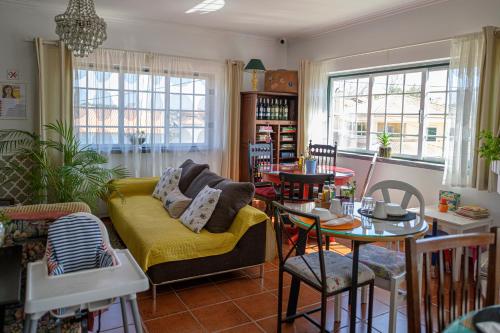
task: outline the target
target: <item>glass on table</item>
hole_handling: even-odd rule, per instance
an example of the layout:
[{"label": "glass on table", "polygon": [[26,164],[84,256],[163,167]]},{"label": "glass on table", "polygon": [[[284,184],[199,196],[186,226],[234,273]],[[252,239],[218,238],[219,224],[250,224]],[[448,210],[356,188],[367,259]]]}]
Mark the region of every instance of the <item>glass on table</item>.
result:
[{"label": "glass on table", "polygon": [[353,216],[354,214],[354,203],[350,202],[343,202],[342,205],[342,212],[344,215]]},{"label": "glass on table", "polygon": [[361,210],[368,212],[372,212],[374,208],[375,202],[373,198],[371,197],[366,196],[362,198],[361,205]]}]

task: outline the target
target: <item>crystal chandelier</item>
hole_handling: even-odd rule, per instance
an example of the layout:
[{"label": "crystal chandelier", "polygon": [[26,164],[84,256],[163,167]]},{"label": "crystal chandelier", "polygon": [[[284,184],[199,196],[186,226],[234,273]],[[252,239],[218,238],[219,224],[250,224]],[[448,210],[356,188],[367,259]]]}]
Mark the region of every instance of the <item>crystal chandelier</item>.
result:
[{"label": "crystal chandelier", "polygon": [[56,32],[60,38],[73,53],[76,57],[85,57],[89,55],[105,41],[107,37],[106,30],[106,24],[103,19],[97,16],[93,0],[70,0],[66,12],[55,17],[56,27]]}]

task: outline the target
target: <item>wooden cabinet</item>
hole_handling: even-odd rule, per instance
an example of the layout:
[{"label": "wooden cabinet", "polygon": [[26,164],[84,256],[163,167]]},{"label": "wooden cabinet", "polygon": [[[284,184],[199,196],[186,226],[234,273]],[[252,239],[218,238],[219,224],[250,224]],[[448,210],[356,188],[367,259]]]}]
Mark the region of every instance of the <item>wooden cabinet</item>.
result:
[{"label": "wooden cabinet", "polygon": [[[289,163],[297,161],[298,101],[297,94],[283,93],[259,92],[241,92],[241,99],[240,138],[240,181],[248,181],[249,175],[248,166],[248,143],[267,143],[269,136],[272,141],[274,153],[273,163]],[[270,115],[266,112],[262,112],[263,108],[262,103],[267,104],[267,108],[270,109],[272,104],[274,111],[278,110],[278,112]]]}]

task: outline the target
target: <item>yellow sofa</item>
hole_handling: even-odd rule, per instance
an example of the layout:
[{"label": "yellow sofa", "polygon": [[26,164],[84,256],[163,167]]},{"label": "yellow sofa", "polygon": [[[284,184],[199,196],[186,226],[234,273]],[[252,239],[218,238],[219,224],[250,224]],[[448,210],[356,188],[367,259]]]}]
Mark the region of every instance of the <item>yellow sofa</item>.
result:
[{"label": "yellow sofa", "polygon": [[108,200],[108,210],[113,224],[119,235],[139,264],[148,275],[154,284],[158,284],[250,266],[261,264],[265,261],[266,251],[266,233],[269,227],[268,216],[261,211],[250,206],[246,206],[240,210],[228,231],[223,233],[213,233],[203,230],[198,234],[194,233],[168,214],[160,201],[152,197],[152,193],[159,179],[157,176],[148,178],[129,178],[113,181],[118,189]]}]

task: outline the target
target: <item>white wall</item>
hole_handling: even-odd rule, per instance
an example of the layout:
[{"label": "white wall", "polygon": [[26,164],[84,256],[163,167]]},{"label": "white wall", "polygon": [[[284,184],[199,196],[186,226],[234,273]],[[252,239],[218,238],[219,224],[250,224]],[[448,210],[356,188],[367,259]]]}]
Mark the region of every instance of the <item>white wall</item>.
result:
[{"label": "white wall", "polygon": [[[340,71],[429,60],[449,57],[450,42],[441,40],[472,32],[480,31],[483,26],[490,25],[500,26],[500,0],[450,0],[434,5],[425,7],[397,15],[387,17],[323,34],[312,38],[292,39],[288,45],[287,59],[288,68],[296,68],[300,59],[322,60],[328,58],[340,58],[330,63],[330,71]],[[415,186],[422,192],[427,204],[437,203],[439,189],[449,189],[441,185],[443,172],[434,170],[383,163],[378,163],[371,184],[388,179],[402,180]],[[469,189],[456,188],[452,190],[462,194],[462,203],[479,204],[488,208],[500,226],[500,195],[495,193],[481,192]],[[356,173],[356,179],[360,188],[363,184],[371,161],[342,157],[338,161],[340,166],[352,168]],[[417,44],[421,45],[405,47]],[[380,52],[373,51],[385,50]]]},{"label": "white wall", "polygon": [[[153,22],[109,19],[105,18],[108,24],[108,38],[103,47],[132,50],[157,52],[166,54],[223,61],[229,58],[247,61],[251,58],[260,58],[268,69],[284,68],[286,64],[286,47],[279,44],[275,38],[271,38],[205,29],[176,24]],[[34,94],[36,74],[36,56],[34,52],[33,43],[29,42],[35,37],[41,37],[48,40],[56,40],[54,16],[65,9],[48,8],[42,4],[32,6],[0,1],[0,81],[6,81],[6,70],[11,69],[16,69],[21,73],[20,82],[27,82],[29,89],[29,107],[27,120],[0,120],[0,128],[20,128],[29,130],[33,129],[33,109],[35,105]],[[244,90],[250,89],[250,75],[245,73]],[[261,77],[260,84],[264,83]]]}]

